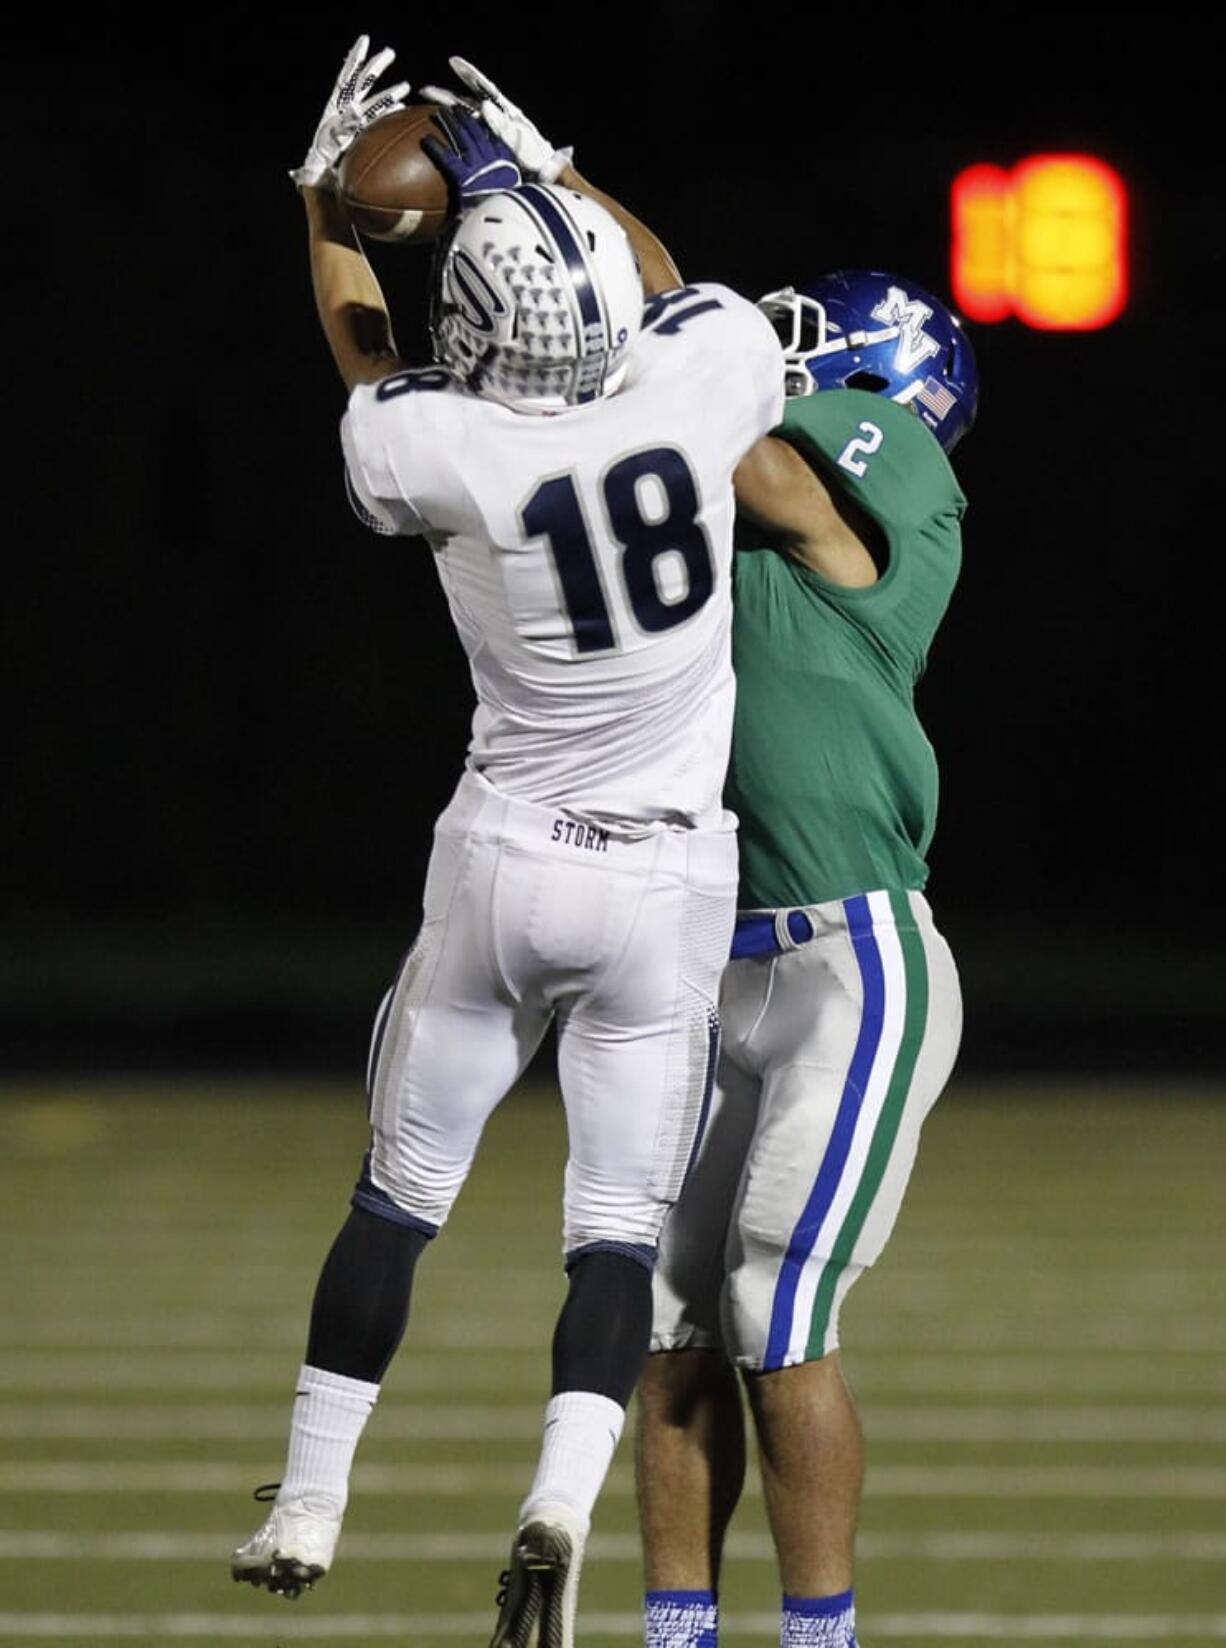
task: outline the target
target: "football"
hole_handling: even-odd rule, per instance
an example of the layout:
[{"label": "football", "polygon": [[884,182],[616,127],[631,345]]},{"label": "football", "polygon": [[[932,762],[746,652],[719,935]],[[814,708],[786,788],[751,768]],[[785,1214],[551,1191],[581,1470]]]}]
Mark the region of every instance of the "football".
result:
[{"label": "football", "polygon": [[421,146],[422,139],[431,135],[448,147],[454,147],[434,104],[415,104],[390,112],[363,130],[342,157],[339,172],[340,193],[355,228],[364,236],[388,242],[430,242],[440,234],[450,213],[447,181]]}]

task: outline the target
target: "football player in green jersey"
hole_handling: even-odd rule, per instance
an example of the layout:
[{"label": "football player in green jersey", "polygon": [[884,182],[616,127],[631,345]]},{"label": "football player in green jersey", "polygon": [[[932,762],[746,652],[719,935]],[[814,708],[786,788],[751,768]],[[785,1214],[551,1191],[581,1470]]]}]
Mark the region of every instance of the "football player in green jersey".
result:
[{"label": "football player in green jersey", "polygon": [[[684,1191],[664,1230],[655,1282],[653,1349],[640,1389],[637,1467],[645,1559],[647,1648],[717,1648],[719,1575],[725,1531],[743,1486],[745,1445],[738,1370],[749,1395],[782,1584],[782,1648],[856,1648],[852,1561],[864,1463],[859,1420],[839,1364],[837,1316],[850,1286],[881,1252],[898,1215],[924,1118],[948,1079],[961,1033],[961,1000],[956,969],[922,893],[938,795],[935,759],[914,710],[912,692],[958,576],[964,499],[945,456],[974,419],[978,386],[972,353],[955,316],[908,280],[857,270],[761,300],[779,330],[790,377],[784,422],[749,453],[736,474],[737,500],[754,544],[736,556],[733,646],[739,698],[726,799],[740,817],[741,913],[721,996],[724,1042],[708,1129]],[[451,60],[472,101],[530,173],[532,125],[466,62]],[[620,217],[644,266],[681,279],[659,240],[606,196],[598,197]]]},{"label": "football player in green jersey", "polygon": [[849,1288],[880,1253],[898,1216],[924,1119],[950,1074],[961,1033],[961,998],[955,965],[922,892],[937,803],[937,764],[913,706],[913,689],[959,574],[964,499],[945,455],[973,420],[978,395],[974,360],[959,323],[939,301],[896,276],[853,270],[761,300],[779,328],[790,373],[784,423],[755,447],[735,476],[739,507],[756,532],[735,563],[734,653],[739,695],[726,799],[740,818],[741,915],[720,998],[724,1037],[711,1123],[693,1173],[666,1229],[656,1275],[653,1355],[640,1385],[639,1492],[645,1551],[649,1648],[715,1648],[720,1555],[745,1470],[739,1367],[758,1435],[766,1502],[781,1574],[783,1648],[854,1648],[853,1554],[864,1462],[859,1419],[839,1363],[838,1314]]}]

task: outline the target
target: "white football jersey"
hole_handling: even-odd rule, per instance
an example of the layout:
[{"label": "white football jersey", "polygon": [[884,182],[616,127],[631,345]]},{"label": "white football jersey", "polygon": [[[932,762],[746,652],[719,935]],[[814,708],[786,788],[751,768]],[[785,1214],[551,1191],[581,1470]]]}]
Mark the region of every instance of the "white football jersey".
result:
[{"label": "white football jersey", "polygon": [[751,445],[780,421],[783,402],[783,360],[777,336],[761,312],[726,286],[704,284],[664,293],[649,302],[624,387],[608,398],[553,414],[522,414],[471,393],[438,367],[406,372],[354,389],[342,427],[349,482],[358,504],[381,530],[430,534],[451,614],[467,653],[478,698],[468,764],[503,792],[604,822],[718,824],[735,699],[730,650],[733,469]]}]

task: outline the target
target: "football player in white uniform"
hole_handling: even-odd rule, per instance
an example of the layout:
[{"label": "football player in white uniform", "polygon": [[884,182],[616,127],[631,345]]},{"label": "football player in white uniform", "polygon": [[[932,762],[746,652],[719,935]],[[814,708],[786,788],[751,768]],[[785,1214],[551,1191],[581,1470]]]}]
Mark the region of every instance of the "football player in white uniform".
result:
[{"label": "football player in white uniform", "polygon": [[292,1597],[328,1571],[339,1536],[352,1457],[406,1323],[415,1262],[449,1215],[487,1120],[555,1021],[569,1138],[563,1241],[570,1289],[553,1338],[553,1379],[539,1469],[521,1511],[493,1645],[569,1647],[584,1539],[648,1346],[655,1244],[700,1139],[717,1052],[717,986],[730,941],[737,893],[734,822],[721,803],[734,700],[730,653],[733,468],[783,408],[783,363],[772,328],[758,310],[723,286],[678,287],[672,265],[647,242],[643,284],[624,227],[584,189],[568,158],[505,104],[517,157],[461,114],[459,153],[445,158],[463,209],[438,266],[432,326],[437,363],[412,371],[397,358],[382,297],[333,187],[335,162],[365,122],[403,99],[408,87],[373,90],[392,53],[369,59],[364,36],[351,51],[297,181],[305,200],[320,321],[351,395],[341,434],[351,497],[368,525],[429,541],[478,699],[466,769],[436,828],[420,932],[377,1018],[370,1063],[371,1142],[349,1213],[320,1274],[294,1403],[287,1466],[267,1520],[233,1555],[233,1576]]},{"label": "football player in white uniform", "polygon": [[[922,892],[937,800],[936,760],[913,708],[912,691],[959,574],[964,499],[946,456],[976,416],[975,359],[956,316],[909,281],[875,271],[844,271],[762,300],[786,350],[789,400],[780,428],[755,445],[734,477],[739,508],[759,529],[735,557],[733,650],[738,682],[732,761],[725,793],[739,818],[741,912],[720,998],[725,1033],[708,1129],[685,1189],[664,1227],[655,1279],[654,1351],[639,1387],[638,1484],[646,1560],[646,1648],[718,1648],[718,1581],[726,1531],[744,1480],[742,1381],[752,1409],[781,1584],[780,1639],[785,1648],[855,1648],[854,1544],[863,1462],[859,1420],[839,1362],[839,1309],[849,1289],[884,1249],[903,1201],[925,1117],[947,1080],[960,1038],[961,998],[956,968]],[[452,62],[494,129],[505,128],[500,97],[470,64]]]}]

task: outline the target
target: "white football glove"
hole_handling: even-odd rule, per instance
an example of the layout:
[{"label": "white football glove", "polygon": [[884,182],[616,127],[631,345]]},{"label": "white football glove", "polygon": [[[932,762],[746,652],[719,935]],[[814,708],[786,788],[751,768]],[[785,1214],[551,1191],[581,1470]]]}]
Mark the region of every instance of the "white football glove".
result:
[{"label": "white football glove", "polygon": [[510,148],[525,175],[551,184],[573,159],[573,147],[555,149],[523,111],[506,97],[492,81],[465,59],[454,55],[448,60],[453,71],[474,96],[467,98],[442,87],[422,87],[422,99],[451,107],[461,106],[476,110],[494,135]]},{"label": "white football glove", "polygon": [[336,164],[361,130],[381,116],[401,107],[410,90],[408,82],[402,82],[377,92],[372,92],[375,83],[394,59],[395,51],[385,47],[366,63],[370,43],[368,35],[360,35],[348,53],[303,163],[288,174],[298,187],[334,184]]}]

